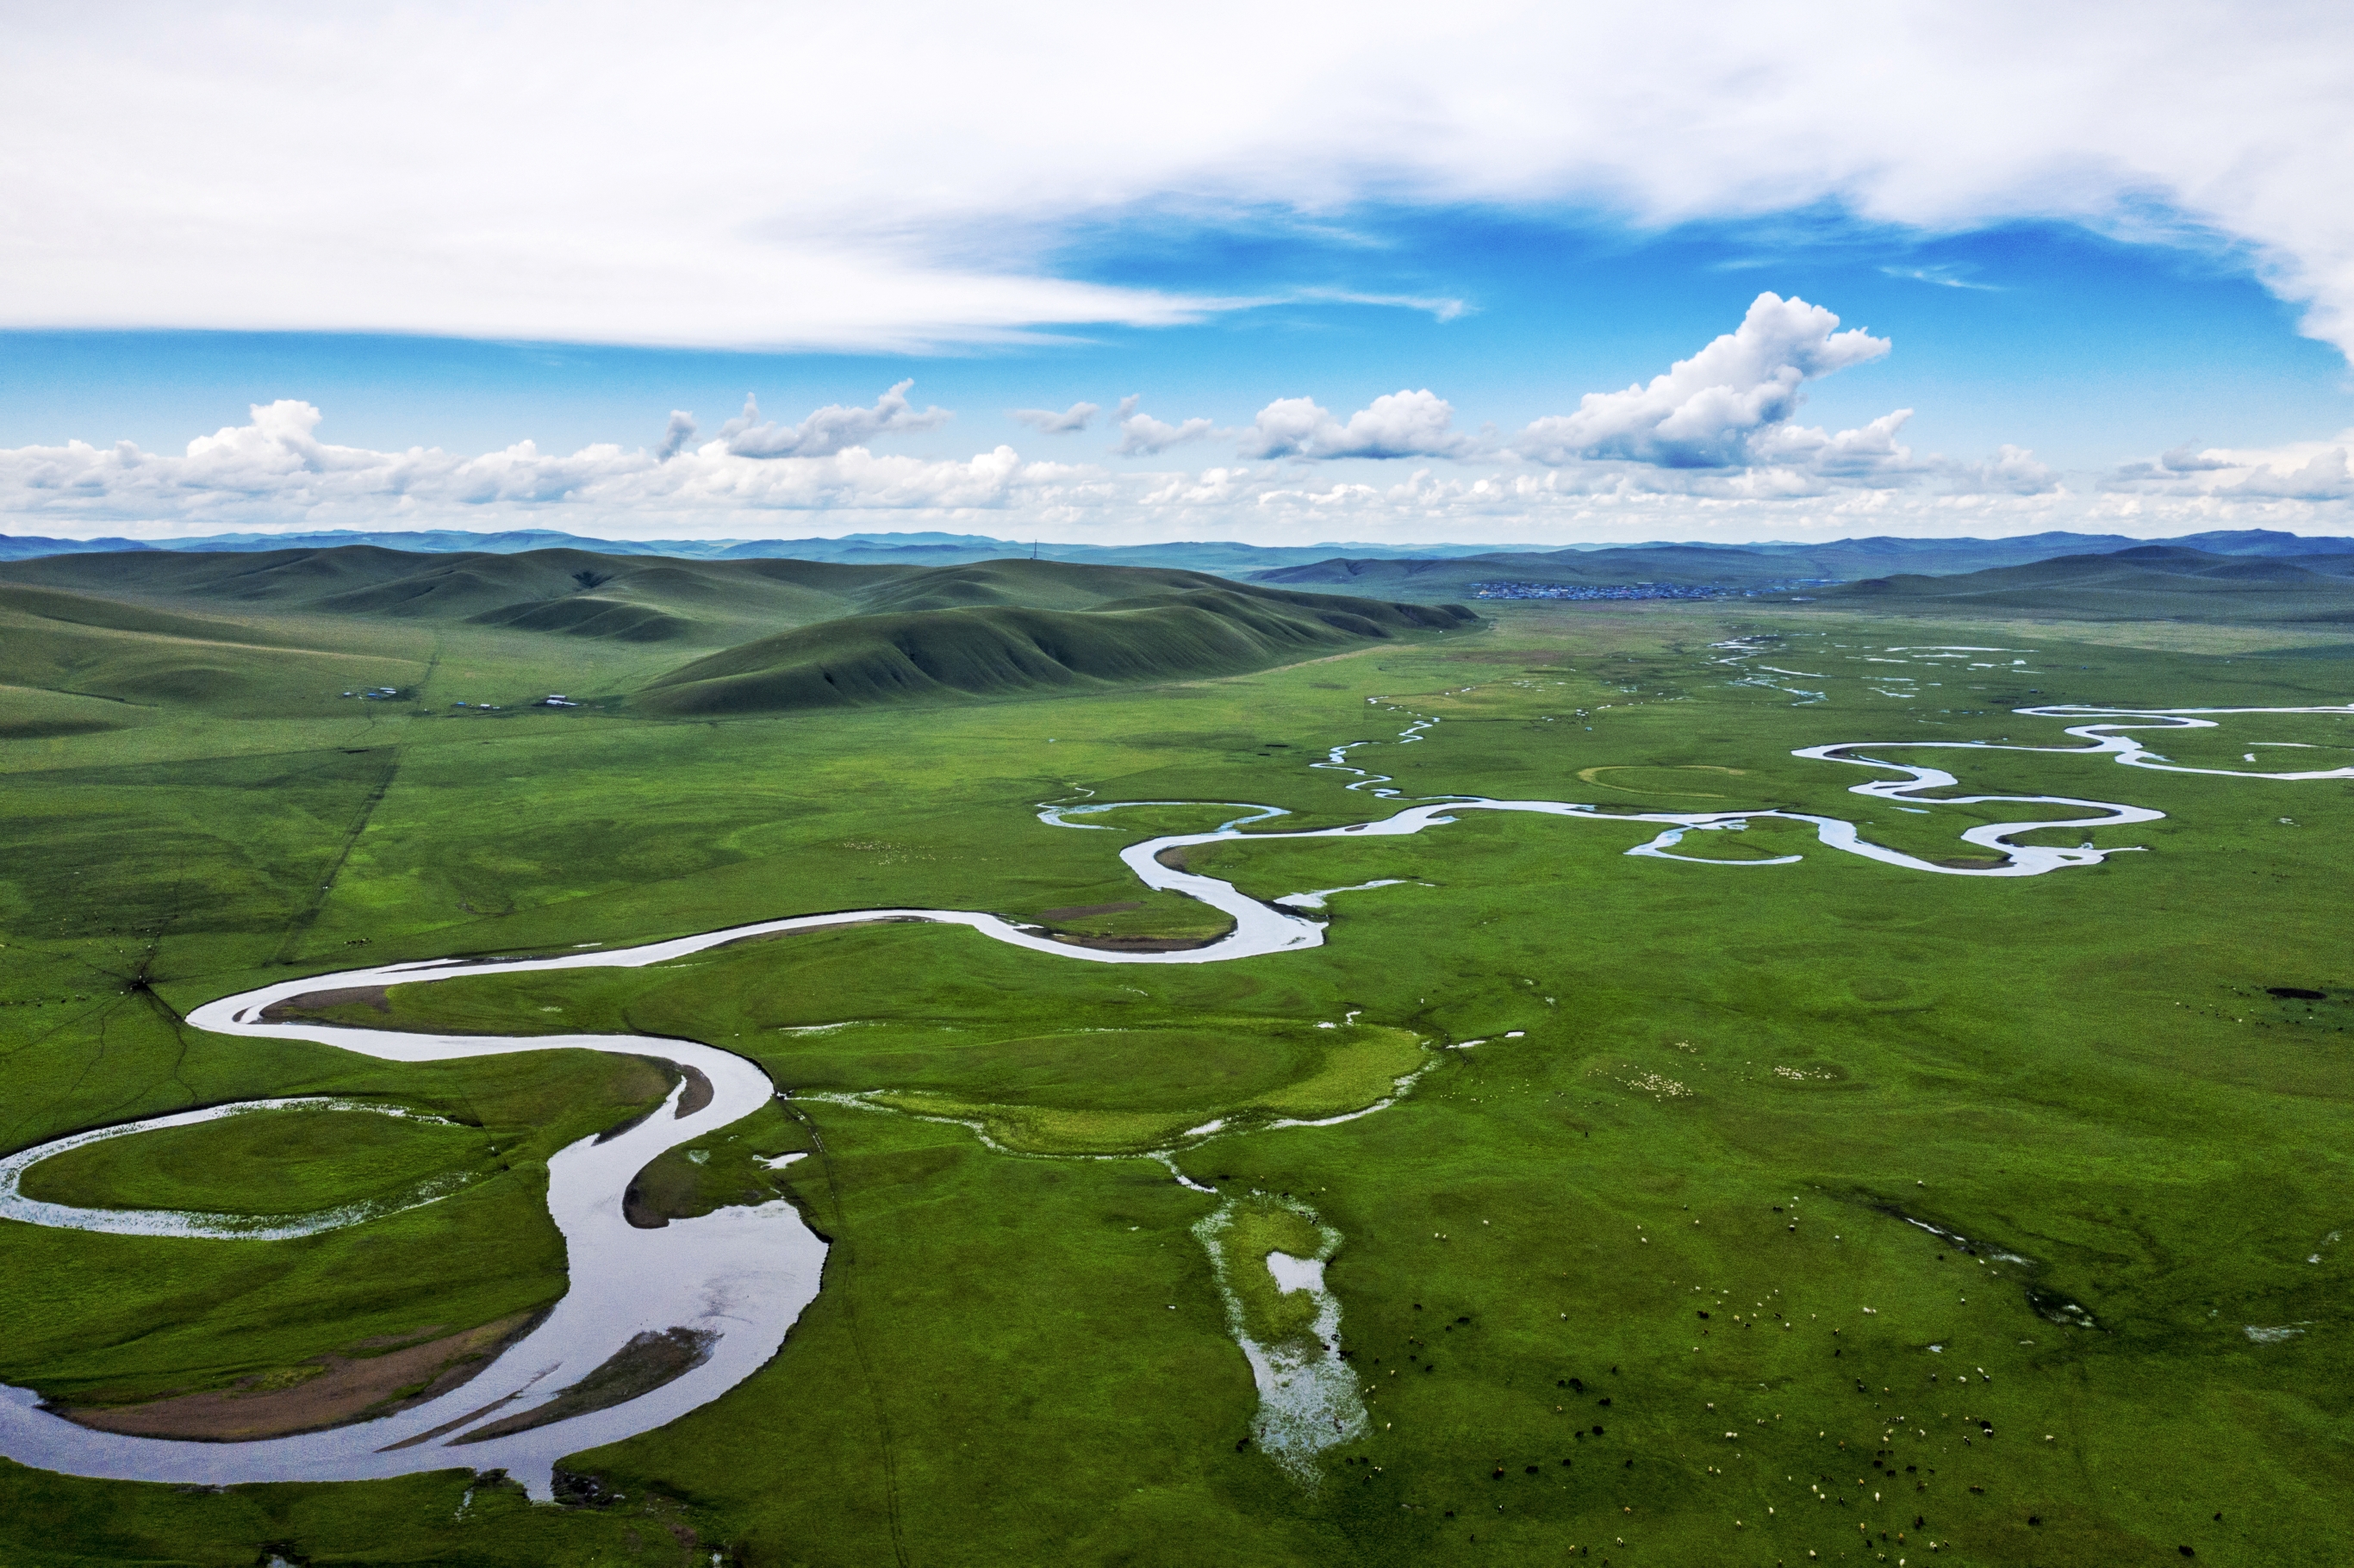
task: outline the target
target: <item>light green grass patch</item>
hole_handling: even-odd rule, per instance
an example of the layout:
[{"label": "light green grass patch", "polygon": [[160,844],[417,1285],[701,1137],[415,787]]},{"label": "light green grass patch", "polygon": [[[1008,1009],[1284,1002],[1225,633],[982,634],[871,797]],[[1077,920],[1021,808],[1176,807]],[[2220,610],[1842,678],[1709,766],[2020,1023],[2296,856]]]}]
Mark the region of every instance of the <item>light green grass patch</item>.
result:
[{"label": "light green grass patch", "polygon": [[[1100,1031],[1086,1035],[1005,1043],[1009,1053],[1045,1046],[1061,1057],[1074,1045],[1108,1065],[1159,1056],[1158,1084],[1124,1082],[1108,1097],[1103,1085],[1051,1094],[1055,1103],[989,1102],[907,1090],[882,1090],[859,1097],[863,1101],[914,1114],[973,1124],[991,1143],[1015,1152],[1043,1154],[1138,1154],[1177,1145],[1207,1128],[1222,1133],[1237,1132],[1281,1118],[1315,1119],[1361,1111],[1398,1092],[1399,1085],[1430,1060],[1419,1038],[1403,1029],[1359,1027],[1293,1033],[1283,1056],[1304,1069],[1304,1075],[1241,1097],[1220,1094],[1214,1073],[1198,1073],[1199,1054],[1173,1055],[1161,1049],[1172,1040],[1198,1040],[1203,1031]],[[1261,1022],[1230,1026],[1226,1038],[1251,1043],[1276,1038],[1279,1029]],[[1173,1108],[1124,1109],[1086,1099],[1180,1101]]]}]

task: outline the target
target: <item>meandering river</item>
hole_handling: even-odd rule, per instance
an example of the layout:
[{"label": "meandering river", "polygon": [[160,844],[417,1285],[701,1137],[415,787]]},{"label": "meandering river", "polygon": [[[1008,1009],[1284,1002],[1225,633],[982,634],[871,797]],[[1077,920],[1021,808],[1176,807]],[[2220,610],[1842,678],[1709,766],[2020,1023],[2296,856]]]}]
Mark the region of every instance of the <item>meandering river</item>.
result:
[{"label": "meandering river", "polygon": [[[1949,876],[2021,877],[2094,864],[2129,846],[2020,844],[2029,832],[2121,828],[2160,820],[2158,810],[2072,797],[1943,794],[1959,782],[1939,768],[1891,760],[1888,754],[1928,748],[2102,756],[2133,768],[2280,781],[2354,778],[2354,768],[2278,773],[2181,767],[2148,749],[2136,734],[2211,728],[2223,715],[2354,714],[2354,707],[2110,709],[2059,705],[2017,710],[2019,716],[2065,720],[2075,747],[1996,746],[1972,742],[1841,743],[1801,749],[1795,756],[1902,775],[1855,785],[1852,793],[1890,802],[2055,807],[2063,814],[1977,825],[1959,837],[1998,859],[1985,864],[1940,864],[1874,843],[1842,818],[1777,810],[1685,813],[1622,812],[1586,803],[1461,797],[1418,801],[1379,820],[1330,829],[1246,831],[1286,813],[1258,805],[1210,832],[1165,835],[1125,847],[1119,857],[1144,887],[1183,895],[1230,916],[1233,931],[1198,948],[1159,952],[1107,951],[1056,939],[1042,928],[981,912],[915,908],[850,910],[765,921],[629,948],[490,961],[433,960],[388,964],[281,982],[200,1005],[187,1022],[213,1033],[309,1041],[391,1061],[424,1062],[567,1047],[663,1058],[710,1084],[708,1102],[686,1110],[684,1080],[656,1112],[617,1134],[571,1144],[548,1162],[548,1207],[567,1248],[569,1290],[546,1319],[463,1385],[398,1414],[316,1433],[258,1441],[206,1443],[95,1431],[44,1409],[36,1392],[0,1386],[0,1453],[23,1464],[82,1476],[202,1484],[365,1478],[448,1467],[504,1468],[541,1499],[562,1456],[649,1431],[720,1396],[768,1361],[817,1289],[826,1248],[786,1202],[728,1209],[646,1230],[630,1225],[621,1207],[630,1181],[660,1152],[729,1126],[761,1107],[776,1091],[755,1063],[703,1043],[629,1035],[446,1035],[345,1027],[267,1014],[273,1006],[314,992],[489,975],[652,965],[745,939],[884,920],[959,925],[991,939],[1068,960],[1107,964],[1206,964],[1289,953],[1320,946],[1326,927],[1299,911],[1384,882],[1260,901],[1220,879],[1164,865],[1163,853],[1236,839],[1340,840],[1413,835],[1482,810],[1659,827],[1629,854],[1726,867],[1788,864],[1801,856],[1735,861],[1677,854],[1685,836],[1771,819],[1811,824],[1821,845],[1910,871]],[[157,1245],[249,1245],[376,1217],[383,1208],[240,1228],[235,1215],[165,1216],[38,1204],[17,1191],[20,1176],[41,1160],[91,1140],[238,1111],[264,1114],[318,1101],[274,1101],[185,1113],[60,1139],[0,1160],[0,1218],[74,1228],[127,1230],[176,1238]],[[627,1401],[516,1430],[519,1416],[568,1410],[554,1401],[586,1377],[662,1340],[694,1348],[689,1370]],[[1156,801],[1041,808],[1042,821],[1075,830],[1107,826],[1071,820]],[[1436,721],[1417,720],[1404,738],[1420,739]],[[1346,768],[1344,746],[1318,766]],[[1390,781],[1355,768],[1361,787]]]}]

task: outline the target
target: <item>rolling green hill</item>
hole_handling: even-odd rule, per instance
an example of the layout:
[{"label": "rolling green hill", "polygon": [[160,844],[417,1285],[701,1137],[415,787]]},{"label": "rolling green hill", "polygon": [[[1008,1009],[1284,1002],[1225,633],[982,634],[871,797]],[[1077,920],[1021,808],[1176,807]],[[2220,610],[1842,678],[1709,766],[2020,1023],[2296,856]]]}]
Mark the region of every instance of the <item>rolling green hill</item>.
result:
[{"label": "rolling green hill", "polygon": [[696,562],[563,548],[511,554],[472,553],[429,555],[351,545],[334,548],[208,554],[161,551],[54,556],[0,566],[0,581],[237,614],[355,616],[430,622],[460,622],[631,641],[680,641],[722,646],[769,630],[852,613],[860,591],[920,574],[920,568],[849,566],[787,560]]},{"label": "rolling green hill", "polygon": [[243,712],[258,711],[288,683],[322,691],[406,673],[397,662],[329,647],[309,646],[276,629],[56,590],[0,585],[0,738],[34,738],[120,728],[141,720],[143,710],[181,705]]},{"label": "rolling green hill", "polygon": [[[974,695],[1240,673],[1406,633],[1472,623],[1469,612],[1249,587],[1188,571],[1014,559],[931,568],[758,558],[701,562],[561,549],[428,556],[362,546],[222,554],[153,551],[53,556],[0,566],[0,734],[28,737],[119,727],[160,706],[242,715],[309,709],[383,682],[407,689],[440,657],[451,658],[452,690],[418,690],[429,705],[487,694],[471,682],[478,648],[522,648],[557,690],[618,695],[637,690],[645,711],[675,714],[752,712],[913,696]],[[529,698],[500,688],[502,705]]]},{"label": "rolling green hill", "polygon": [[1816,595],[1826,606],[1947,614],[1963,610],[1999,610],[2084,619],[2168,620],[2226,623],[2354,622],[2354,580],[2314,567],[2323,562],[2216,555],[2175,546],[2145,546],[2100,556],[2078,556],[1948,577],[1902,575],[1848,584]]},{"label": "rolling green hill", "polygon": [[913,697],[996,694],[1235,673],[1413,632],[1474,624],[1470,611],[1219,586],[1197,586],[1083,609],[1041,609],[994,605],[858,616],[783,633],[697,661],[652,683],[638,698],[638,706],[664,714],[705,715],[829,706]]},{"label": "rolling green hill", "polygon": [[1214,575],[1182,570],[1010,559],[938,567],[842,564],[780,558],[696,560],[559,548],[505,554],[477,552],[431,555],[352,545],[332,548],[208,554],[155,551],[60,556],[0,565],[0,582],[249,620],[258,616],[320,616],[475,625],[634,642],[676,641],[716,648],[843,616],[995,607],[1076,611],[1150,593],[1216,588],[1252,593]]}]

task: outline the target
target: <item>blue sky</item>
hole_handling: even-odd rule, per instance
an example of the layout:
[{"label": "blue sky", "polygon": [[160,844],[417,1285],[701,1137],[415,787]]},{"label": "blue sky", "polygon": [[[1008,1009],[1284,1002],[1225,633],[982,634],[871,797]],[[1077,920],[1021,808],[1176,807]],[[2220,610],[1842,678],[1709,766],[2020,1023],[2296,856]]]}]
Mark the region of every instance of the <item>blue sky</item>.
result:
[{"label": "blue sky", "polygon": [[[0,247],[0,531],[178,534],[223,528],[546,526],[627,536],[796,535],[930,527],[1088,538],[1717,538],[2091,527],[2155,535],[2220,524],[2346,530],[2354,224],[2332,169],[2345,71],[2314,73],[2322,47],[2251,40],[2212,8],[2175,7],[2139,57],[2049,67],[2015,49],[2102,24],[1999,5],[1968,32],[1933,23],[1860,46],[1725,25],[1711,53],[1609,27],[1602,14],[1483,7],[1434,45],[1404,11],[1349,9],[1366,34],[1320,77],[1182,44],[1155,80],[1111,39],[1039,53],[1017,7],[1006,41],[938,9],[936,49],[843,33],[806,112],[758,91],[762,63],[812,58],[727,5],[715,23],[744,57],[736,83],[676,38],[571,42],[578,100],[488,101],[438,64],[477,22],[457,12],[286,29],[292,7],[234,5],[217,28],[145,27],[125,59],[69,31],[32,29],[0,101],[60,156],[0,173],[23,224]],[[675,154],[635,137],[691,105],[729,150]],[[366,58],[406,54],[411,71],[398,135]],[[1006,414],[1098,404],[1083,430],[1048,434]],[[1117,405],[1132,395],[1159,434],[1118,455]],[[876,122],[859,83],[919,78]],[[1142,123],[1103,144],[1071,125],[1110,112]],[[1123,58],[1135,106],[1083,72]],[[1225,98],[1194,86],[1212,62],[1249,78]],[[961,69],[991,49],[1027,93]],[[531,6],[470,41],[495,57]],[[764,431],[723,430],[752,392]],[[673,408],[695,423],[663,446]]]},{"label": "blue sky", "polygon": [[2354,384],[2338,350],[2297,333],[2297,312],[2265,290],[2244,258],[2221,248],[2122,243],[2066,224],[2014,224],[1952,237],[1922,238],[1845,221],[1837,212],[1645,234],[1592,214],[1388,211],[1323,225],[1132,223],[1074,238],[1056,259],[1071,275],[1245,297],[1317,290],[1463,302],[1454,320],[1409,307],[1304,300],[1235,312],[1193,326],[1061,328],[1059,342],[908,355],[784,354],[303,333],[17,332],[0,334],[0,444],[122,440],[164,449],[242,418],[248,404],[296,396],[327,410],[332,438],[356,445],[482,450],[529,438],[552,450],[655,440],[671,408],[693,409],[716,426],[751,391],[779,410],[858,401],[907,376],[918,398],[955,408],[954,425],[899,443],[897,450],[959,456],[972,443],[1025,439],[1002,410],[1142,395],[1157,413],[1243,423],[1270,397],[1306,395],[1353,408],[1409,384],[1448,397],[1469,422],[1523,423],[1592,391],[1646,379],[1729,326],[1762,287],[1803,296],[1894,342],[1886,360],[1811,390],[1808,418],[1852,425],[1893,407],[1915,406],[1918,442],[1958,453],[2019,441],[2062,466],[2097,470],[2190,440],[2237,448],[2326,439],[2354,425]]}]

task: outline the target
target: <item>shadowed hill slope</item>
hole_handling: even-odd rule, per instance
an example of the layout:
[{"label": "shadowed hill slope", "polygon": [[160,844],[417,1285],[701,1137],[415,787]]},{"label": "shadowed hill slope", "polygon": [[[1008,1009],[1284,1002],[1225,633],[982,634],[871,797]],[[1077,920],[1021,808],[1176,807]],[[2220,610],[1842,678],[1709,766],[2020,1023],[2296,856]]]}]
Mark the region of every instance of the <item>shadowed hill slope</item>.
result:
[{"label": "shadowed hill slope", "polygon": [[154,552],[56,556],[0,566],[0,581],[233,613],[356,616],[429,621],[451,621],[635,641],[684,640],[721,645],[766,630],[836,617],[854,610],[860,592],[922,572],[915,568],[772,560],[689,562],[656,556],[610,556],[577,549],[428,555],[357,546],[331,548],[209,554]]},{"label": "shadowed hill slope", "polygon": [[281,629],[182,613],[150,606],[55,590],[0,585],[0,738],[27,738],[122,727],[145,710],[170,706],[232,713],[268,712],[289,688],[324,693],[359,682],[402,678],[412,671],[407,661],[303,644]]},{"label": "shadowed hill slope", "polygon": [[[1239,673],[1396,636],[1475,623],[1470,611],[1263,588],[1190,571],[1012,559],[931,568],[758,558],[700,562],[563,549],[428,556],[363,546],[213,554],[154,551],[63,556],[0,565],[0,685],[11,689],[0,732],[55,733],[133,722],[130,707],[193,707],[212,712],[288,711],[384,683],[405,689],[440,639],[512,634],[536,640],[562,690],[628,691],[671,665],[639,698],[646,712],[745,713],[922,695],[984,694]],[[590,668],[563,638],[647,645],[617,689],[561,673]]]},{"label": "shadowed hill slope", "polygon": [[0,582],[238,619],[287,615],[353,617],[472,625],[631,642],[677,641],[711,648],[733,645],[769,633],[848,616],[974,608],[1080,610],[1143,595],[1214,588],[1261,594],[1211,575],[1183,570],[1009,559],[940,567],[837,564],[781,558],[702,560],[611,555],[570,548],[428,555],[356,545],[332,548],[206,554],[165,551],[60,556],[0,565]]},{"label": "shadowed hill slope", "polygon": [[[1818,599],[1828,607],[1947,613],[1961,609],[1996,609],[2086,619],[2174,620],[2236,623],[2354,622],[2354,580],[2318,567],[2326,562],[2261,556],[2227,556],[2174,546],[2145,546],[2100,556],[2079,556],[1949,577],[1906,575],[1870,579],[1823,591]],[[2329,557],[2325,565],[2341,568],[2343,557]]]},{"label": "shadowed hill slope", "polygon": [[716,715],[927,697],[1004,694],[1235,673],[1420,631],[1439,631],[1477,623],[1459,605],[1433,608],[1218,586],[1193,587],[1079,610],[997,607],[926,609],[853,617],[768,638],[693,662],[652,683],[636,700],[642,708],[672,715]]}]

